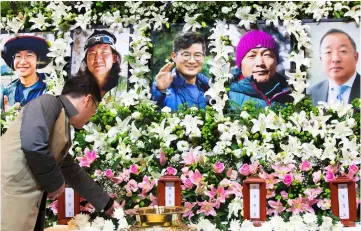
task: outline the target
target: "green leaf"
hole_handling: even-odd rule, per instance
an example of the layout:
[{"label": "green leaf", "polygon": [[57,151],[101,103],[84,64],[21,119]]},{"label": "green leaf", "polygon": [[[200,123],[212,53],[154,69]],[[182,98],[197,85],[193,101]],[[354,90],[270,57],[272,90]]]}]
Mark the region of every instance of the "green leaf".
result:
[{"label": "green leaf", "polygon": [[121,158],[120,158],[116,159],[116,160],[112,166],[112,169],[116,169],[116,168],[119,164],[121,160]]}]

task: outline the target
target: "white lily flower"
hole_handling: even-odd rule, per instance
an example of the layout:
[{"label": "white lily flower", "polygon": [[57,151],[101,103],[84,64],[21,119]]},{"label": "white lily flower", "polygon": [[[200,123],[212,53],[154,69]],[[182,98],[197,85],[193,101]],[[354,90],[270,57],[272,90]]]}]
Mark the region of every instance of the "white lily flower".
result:
[{"label": "white lily flower", "polygon": [[259,13],[254,14],[250,14],[252,7],[250,6],[244,6],[246,7],[242,7],[238,8],[238,9],[235,15],[237,18],[241,19],[241,20],[238,25],[239,27],[243,26],[248,30],[250,30],[250,24],[255,22],[256,21],[258,16],[259,16]]},{"label": "white lily flower", "polygon": [[360,158],[360,144],[357,143],[357,140],[355,136],[352,140],[350,140],[346,137],[342,137],[342,139],[340,143],[340,145],[342,145],[341,151],[342,153],[340,160],[344,166],[350,165],[353,164],[359,164],[361,163]]},{"label": "white lily flower", "polygon": [[50,26],[50,24],[44,21],[46,20],[46,19],[42,13],[38,13],[37,16],[38,17],[33,17],[28,21],[33,23],[35,24],[31,26],[30,30],[38,29],[41,30],[47,29],[45,28]]},{"label": "white lily flower", "polygon": [[149,127],[148,128],[149,133],[154,135],[156,138],[161,139],[164,143],[165,146],[169,146],[171,142],[177,139],[177,136],[173,134],[170,133],[172,133],[172,129],[171,126],[165,126],[166,119],[163,119],[161,123],[159,124],[152,122],[151,126]]},{"label": "white lily flower", "polygon": [[25,18],[22,19],[18,17],[14,17],[10,20],[11,19],[7,19],[6,26],[6,27],[9,31],[13,31],[15,34],[19,32],[18,31],[24,28],[24,26]]},{"label": "white lily flower", "polygon": [[117,121],[116,125],[112,127],[108,130],[107,135],[109,138],[111,143],[114,139],[115,139],[117,134],[124,133],[128,131],[129,129],[129,123],[131,119],[131,116],[129,116],[122,120],[118,117],[116,117],[116,121]]},{"label": "white lily flower", "polygon": [[204,122],[197,117],[198,116],[193,117],[190,115],[186,115],[184,119],[180,124],[180,125],[185,126],[186,132],[185,130],[185,135],[188,135],[190,138],[195,137],[199,137],[201,136],[201,132],[198,126],[199,125],[203,125]]},{"label": "white lily flower", "polygon": [[354,19],[357,25],[358,26],[359,26],[361,14],[360,7],[360,5],[357,5],[355,6],[349,11],[344,14],[344,17],[350,17]]},{"label": "white lily flower", "polygon": [[85,15],[81,14],[77,15],[74,19],[76,23],[70,27],[70,30],[72,30],[78,27],[80,27],[84,32],[86,29],[87,25],[90,25],[91,23],[91,11],[89,11],[84,14]]},{"label": "white lily flower", "polygon": [[192,17],[189,16],[187,12],[185,16],[185,21],[186,23],[183,27],[183,32],[188,32],[186,31],[192,30],[194,32],[198,29],[202,28],[201,24],[195,20],[200,16],[200,14],[196,14]]},{"label": "white lily flower", "polygon": [[143,134],[142,135],[142,131],[141,127],[139,130],[135,125],[135,121],[133,121],[131,126],[131,130],[129,134],[129,136],[132,142],[136,142]]},{"label": "white lily flower", "polygon": [[222,36],[226,36],[230,35],[229,26],[226,21],[227,20],[216,20],[215,24],[214,22],[215,27],[210,30],[213,32],[208,38],[208,39],[213,40],[222,38],[220,37]]},{"label": "white lily flower", "polygon": [[162,29],[163,24],[165,24],[168,20],[169,19],[165,17],[165,13],[163,11],[163,14],[158,14],[154,12],[152,12],[153,17],[150,21],[154,23],[153,28],[153,30],[158,30]]},{"label": "white lily flower", "polygon": [[350,8],[348,6],[344,5],[341,4],[343,3],[337,2],[334,6],[334,11],[342,11],[342,9],[345,9],[350,10]]},{"label": "white lily flower", "polygon": [[226,90],[224,86],[224,84],[225,80],[219,80],[213,83],[210,79],[209,84],[210,88],[203,94],[206,96],[211,96],[209,97],[214,98],[218,97],[221,92],[225,92]]},{"label": "white lily flower", "polygon": [[343,121],[341,122],[337,120],[332,120],[330,125],[327,125],[330,134],[334,134],[333,138],[340,138],[349,136],[353,134],[353,132],[351,128],[348,124],[347,121]]}]

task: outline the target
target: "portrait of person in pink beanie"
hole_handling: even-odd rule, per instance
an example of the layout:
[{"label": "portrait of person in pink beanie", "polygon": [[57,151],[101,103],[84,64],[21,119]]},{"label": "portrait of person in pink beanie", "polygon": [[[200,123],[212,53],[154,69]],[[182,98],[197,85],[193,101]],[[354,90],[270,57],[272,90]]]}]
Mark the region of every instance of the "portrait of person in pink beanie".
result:
[{"label": "portrait of person in pink beanie", "polygon": [[289,88],[285,77],[275,71],[279,60],[279,46],[271,35],[265,32],[258,30],[253,30],[246,33],[239,41],[236,51],[236,63],[241,72],[240,76],[235,81],[231,83],[229,97],[231,103],[232,109],[234,109],[233,105],[237,105],[240,109],[246,101],[252,100],[260,107],[264,107],[273,105],[277,103],[283,105],[288,102],[292,102],[293,99],[290,95],[291,91]]}]

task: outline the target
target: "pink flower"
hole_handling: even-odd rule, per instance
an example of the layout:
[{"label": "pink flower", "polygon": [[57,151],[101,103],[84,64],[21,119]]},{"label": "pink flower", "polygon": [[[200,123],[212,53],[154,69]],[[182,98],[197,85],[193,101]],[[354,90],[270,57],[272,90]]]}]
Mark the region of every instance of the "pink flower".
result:
[{"label": "pink flower", "polygon": [[214,209],[214,205],[215,207],[214,203],[209,202],[205,201],[203,202],[197,202],[199,207],[201,207],[197,212],[197,214],[204,213],[205,216],[210,216],[208,215],[216,216],[216,211]]},{"label": "pink flower", "polygon": [[232,181],[228,188],[227,193],[226,191],[227,195],[235,195],[237,197],[242,197],[242,187],[238,182],[234,181]]},{"label": "pink flower", "polygon": [[231,179],[232,180],[236,180],[237,178],[237,174],[238,176],[237,172],[238,171],[236,171],[231,168],[230,167],[227,171],[227,177]]},{"label": "pink flower", "polygon": [[288,202],[288,204],[292,207],[286,210],[292,212],[293,215],[297,215],[300,213],[305,212],[309,212],[314,213],[314,211],[307,200],[304,200],[300,194],[298,199],[289,199]]},{"label": "pink flower", "polygon": [[176,175],[177,174],[177,170],[175,168],[171,167],[167,167],[167,170],[166,170],[169,175]]},{"label": "pink flower", "polygon": [[294,180],[292,175],[290,174],[286,174],[283,179],[283,183],[289,187],[291,185],[293,181]]},{"label": "pink flower", "polygon": [[130,178],[130,171],[128,169],[124,169],[121,175],[121,176],[125,182],[128,182]]},{"label": "pink flower", "polygon": [[94,172],[94,176],[98,177],[103,175],[102,171],[100,170],[95,170]]},{"label": "pink flower", "polygon": [[280,193],[282,198],[285,199],[289,198],[288,197],[288,193],[285,191],[281,191],[281,193]]},{"label": "pink flower", "polygon": [[84,151],[84,156],[79,157],[75,158],[79,161],[79,165],[82,167],[90,167],[91,163],[93,163],[95,161],[96,157],[96,150],[93,150],[91,153],[90,151],[87,147]]},{"label": "pink flower", "polygon": [[138,175],[139,173],[139,168],[136,164],[132,164],[129,169],[129,172],[133,174]]},{"label": "pink flower", "polygon": [[294,175],[294,179],[298,181],[300,183],[302,183],[303,179],[302,174],[297,173]]},{"label": "pink flower", "polygon": [[49,208],[51,209],[54,214],[58,214],[58,200],[57,200],[53,201],[53,202],[49,204]]},{"label": "pink flower", "polygon": [[138,189],[138,185],[136,181],[132,179],[126,184],[125,188],[127,192],[126,195],[127,197],[131,197],[133,192],[136,192]]},{"label": "pink flower", "polygon": [[181,186],[182,188],[182,190],[189,189],[193,188],[194,185],[193,184],[189,178],[184,179],[186,180],[182,180],[183,185]]},{"label": "pink flower", "polygon": [[151,192],[150,195],[150,199],[152,202],[149,206],[149,207],[154,206],[158,206],[158,200],[156,196],[154,196]]},{"label": "pink flower", "polygon": [[275,177],[274,175],[265,173],[266,172],[261,171],[259,175],[260,177],[261,178],[265,180],[266,182],[266,188],[269,189],[273,189],[275,184],[276,184],[281,181],[278,179],[273,178]]},{"label": "pink flower", "polygon": [[275,197],[275,190],[267,190],[266,195],[266,197],[267,199]]},{"label": "pink flower", "polygon": [[288,173],[292,171],[295,167],[295,165],[291,164],[290,164],[286,166],[281,164],[277,164],[272,166],[275,171],[274,175],[281,179],[283,179],[284,176]]},{"label": "pink flower", "polygon": [[321,171],[316,171],[318,172],[315,172],[312,174],[313,178],[313,182],[316,183],[318,183],[320,181],[321,177]]},{"label": "pink flower", "polygon": [[243,176],[248,176],[250,173],[250,169],[248,164],[243,164],[239,170],[240,174],[245,175]]},{"label": "pink flower", "polygon": [[301,171],[309,171],[312,167],[309,161],[306,160],[302,162],[300,166]]},{"label": "pink flower", "polygon": [[189,202],[185,202],[184,207],[185,207],[189,210],[187,212],[183,214],[183,217],[187,217],[189,221],[194,215],[194,214],[192,210],[193,208],[196,204],[196,202],[191,203]]},{"label": "pink flower", "polygon": [[154,187],[155,181],[156,180],[150,181],[150,180],[148,176],[144,176],[142,182],[138,184],[138,187],[142,189],[142,193],[139,195],[141,199],[145,199],[146,197],[146,193],[147,193]]},{"label": "pink flower", "polygon": [[352,179],[354,176],[359,170],[357,166],[358,165],[353,164],[349,166],[348,171],[348,178]]},{"label": "pink flower", "polygon": [[332,172],[334,174],[336,174],[339,170],[339,165],[337,164],[333,165],[330,165],[325,168],[325,170]]},{"label": "pink flower", "polygon": [[259,165],[258,162],[254,162],[256,163],[251,163],[253,164],[249,165],[249,170],[251,175],[253,175],[257,173]]},{"label": "pink flower", "polygon": [[218,163],[212,165],[212,169],[214,173],[222,173],[225,168],[224,164],[220,162],[216,162]]},{"label": "pink flower", "polygon": [[227,187],[231,184],[231,181],[225,178],[219,183],[220,186]]},{"label": "pink flower", "polygon": [[269,200],[271,201],[268,201],[269,206],[273,208],[272,209],[268,209],[267,213],[268,215],[272,215],[277,216],[277,215],[285,210],[285,208],[281,202],[279,201],[281,200],[275,201]]},{"label": "pink flower", "polygon": [[195,164],[197,163],[194,155],[193,154],[192,150],[191,152],[187,152],[189,153],[183,158],[184,161],[182,162],[186,165],[190,165]]},{"label": "pink flower", "polygon": [[327,171],[325,178],[325,181],[328,182],[333,181],[335,178],[334,174],[330,171]]},{"label": "pink flower", "polygon": [[202,183],[203,176],[202,175],[198,170],[197,168],[193,174],[193,171],[190,175],[190,179],[192,183],[198,186],[201,182]]},{"label": "pink flower", "polygon": [[307,188],[304,192],[304,193],[307,197],[307,199],[311,201],[312,200],[314,200],[321,192],[322,194],[322,190],[319,186],[318,188]]},{"label": "pink flower", "polygon": [[160,165],[163,166],[166,164],[166,159],[165,154],[161,148],[160,151]]},{"label": "pink flower", "polygon": [[123,177],[120,175],[116,176],[118,177],[114,177],[113,176],[112,181],[117,184],[121,184],[123,181]]},{"label": "pink flower", "polygon": [[222,186],[220,186],[216,189],[215,189],[212,184],[211,189],[211,191],[208,191],[204,193],[209,196],[212,199],[216,199],[216,196],[218,200],[219,198],[219,202],[224,203],[225,203],[226,197],[227,196],[226,192]]},{"label": "pink flower", "polygon": [[320,200],[317,202],[317,206],[323,210],[329,210],[331,207],[331,200],[329,199],[322,199],[324,200]]},{"label": "pink flower", "polygon": [[108,178],[110,179],[114,177],[114,174],[112,170],[110,169],[108,169],[104,171],[104,175]]},{"label": "pink flower", "polygon": [[187,167],[183,167],[181,170],[183,174],[188,174],[189,168]]}]

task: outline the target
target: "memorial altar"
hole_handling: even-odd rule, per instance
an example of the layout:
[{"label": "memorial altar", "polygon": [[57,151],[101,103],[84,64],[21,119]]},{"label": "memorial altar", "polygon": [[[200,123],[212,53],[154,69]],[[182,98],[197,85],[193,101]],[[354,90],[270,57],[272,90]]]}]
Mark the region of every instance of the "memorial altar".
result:
[{"label": "memorial altar", "polygon": [[[116,37],[112,48],[118,56],[118,85],[105,93],[96,113],[82,130],[72,129],[72,145],[69,151],[73,158],[122,208],[116,208],[112,217],[96,210],[87,200],[70,188],[57,200],[47,200],[46,231],[75,230],[152,230],[147,222],[173,230],[235,231],[242,230],[339,230],[352,231],[360,229],[360,91],[355,99],[350,86],[347,95],[349,101],[315,100],[310,92],[326,79],[325,57],[327,52],[321,53],[323,40],[330,34],[345,35],[354,55],[355,68],[352,74],[353,81],[359,80],[360,66],[358,56],[360,45],[359,23],[361,14],[359,2],[330,1],[290,2],[231,2],[133,1],[115,2],[75,1],[49,2],[14,3],[2,2],[2,28],[7,34],[2,35],[2,45],[13,36],[33,34],[44,37],[50,43],[48,56],[53,61],[41,71],[47,74],[48,94],[60,95],[65,80],[76,74],[86,64],[87,52],[86,43],[95,30],[105,30]],[[240,83],[246,79],[243,62],[249,51],[265,47],[274,52],[276,48],[267,43],[277,44],[277,54],[265,55],[262,60],[274,57],[273,67],[284,80],[287,90],[268,97],[256,81],[247,86],[257,90],[244,97],[253,99],[239,105],[232,100],[237,87],[234,83]],[[175,93],[175,88],[160,90],[157,82],[166,71],[167,78],[179,78],[177,72],[181,67],[178,57],[189,63],[202,63],[200,72],[210,80],[196,86],[207,85],[195,99],[197,106],[185,104],[174,109],[172,103],[165,107],[167,101],[157,101]],[[174,38],[188,32],[195,32],[205,37],[204,53],[185,54],[174,50]],[[5,133],[19,112],[15,108],[1,114],[1,134]],[[160,222],[158,217],[145,221],[126,211],[168,214],[168,220]],[[240,55],[247,45],[237,46],[249,31],[262,31],[245,42],[255,45]],[[287,95],[291,101],[271,101],[279,95]],[[257,44],[262,37],[267,45]],[[275,84],[271,91],[279,87],[280,82]],[[266,61],[262,61],[258,66],[266,65]],[[195,69],[187,64],[184,68]],[[172,225],[182,228],[171,229]],[[252,97],[260,92],[262,96]]]}]

